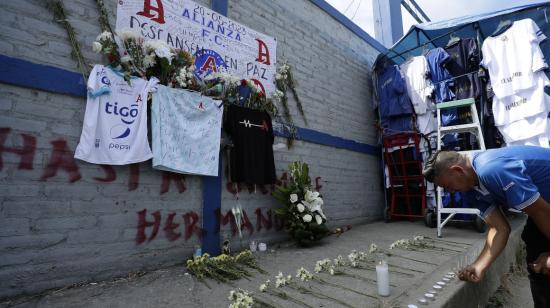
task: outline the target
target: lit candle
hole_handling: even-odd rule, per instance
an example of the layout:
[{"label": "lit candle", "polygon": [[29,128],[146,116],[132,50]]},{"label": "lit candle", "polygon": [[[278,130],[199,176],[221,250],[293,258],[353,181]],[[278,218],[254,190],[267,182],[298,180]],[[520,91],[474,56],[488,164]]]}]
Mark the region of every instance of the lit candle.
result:
[{"label": "lit candle", "polygon": [[390,294],[389,275],[388,264],[384,261],[380,261],[376,266],[378,292],[378,294],[382,296],[389,296]]}]

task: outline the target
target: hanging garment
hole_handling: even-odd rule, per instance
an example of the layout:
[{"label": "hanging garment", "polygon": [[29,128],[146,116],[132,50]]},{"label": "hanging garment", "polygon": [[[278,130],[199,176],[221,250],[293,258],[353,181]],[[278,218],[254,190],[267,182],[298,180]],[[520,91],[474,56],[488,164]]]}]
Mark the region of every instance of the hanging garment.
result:
[{"label": "hanging garment", "polygon": [[541,134],[543,135],[536,136],[532,138],[513,142],[507,143],[507,146],[523,146],[521,145],[534,146],[548,148],[550,148],[549,142],[550,142],[549,138],[548,138],[547,134]]},{"label": "hanging garment", "polygon": [[[446,65],[450,59],[449,55],[443,48],[439,47],[429,51],[426,55],[426,59],[430,70],[430,75],[435,91],[435,102],[438,103],[449,101],[454,99],[455,95],[450,88],[454,86],[454,82],[452,76],[446,68]],[[457,108],[449,108],[441,111],[441,122],[443,126],[452,125],[458,120]]]},{"label": "hanging garment", "polygon": [[410,59],[402,64],[401,64],[400,69],[404,77],[406,85],[407,93],[410,99],[416,114],[419,115],[426,113],[428,106],[432,104],[431,99],[434,89],[434,88],[429,77],[429,72],[428,64],[425,57],[421,56],[417,56]]},{"label": "hanging garment", "polygon": [[515,21],[509,29],[494,37],[487,37],[484,42],[482,48],[483,59],[481,65],[488,68],[492,86],[496,97],[501,98],[516,94],[518,91],[528,89],[536,85],[535,77],[534,73],[547,67],[547,65],[539,45],[546,37],[532,19],[522,19],[524,20]]},{"label": "hanging garment", "polygon": [[437,117],[435,111],[429,110],[426,113],[419,115],[416,116],[416,125],[418,132],[419,132],[425,135],[429,135],[430,133],[438,131],[437,130]]},{"label": "hanging garment", "polygon": [[135,77],[131,77],[130,84],[124,80],[123,75],[109,67],[101,65],[95,65],[87,82],[88,95],[82,132],[79,143],[75,151],[75,158],[97,164],[122,165],[140,162],[150,159],[152,155],[147,136],[147,94],[159,81],[154,77],[149,81]]},{"label": "hanging garment", "polygon": [[197,92],[170,88],[159,84],[157,92],[153,94],[153,102],[151,113],[151,119],[153,151],[153,168],[172,172],[212,176],[218,176],[218,171],[223,108],[222,102],[202,95]]},{"label": "hanging garment", "polygon": [[385,132],[391,134],[401,132],[413,131],[413,120],[412,115],[400,115],[402,116],[383,117],[381,120],[381,125]]},{"label": "hanging garment", "polygon": [[405,82],[397,65],[388,65],[384,69],[378,77],[377,89],[379,97],[380,103],[379,107],[380,111],[380,116],[384,118],[393,116],[408,115],[412,114],[412,106],[409,98],[406,92],[406,87]]},{"label": "hanging garment", "polygon": [[450,73],[446,67],[450,59],[450,56],[443,48],[439,47],[430,50],[426,55],[426,59],[429,67],[431,79],[435,89],[435,99],[436,103],[444,102],[452,100],[455,98],[455,94],[451,91],[451,87],[454,86],[454,82]]},{"label": "hanging garment", "polygon": [[481,95],[481,85],[478,73],[480,62],[479,50],[475,39],[471,38],[462,38],[445,47],[445,51],[449,54],[450,58],[448,62],[445,65],[451,75],[455,76],[453,91],[456,95],[456,99],[477,98]]},{"label": "hanging garment", "polygon": [[497,126],[507,144],[515,143],[519,142],[523,140],[527,140],[531,139],[535,137],[544,136],[548,137],[548,133],[550,130],[550,122],[548,119],[548,113],[544,112],[544,113],[523,119],[501,126]]},{"label": "hanging garment", "polygon": [[272,146],[274,139],[271,119],[268,113],[233,105],[229,105],[224,122],[224,128],[231,137],[233,144],[230,156],[230,171],[231,181],[236,183],[259,184],[273,184],[276,180],[275,166]]},{"label": "hanging garment", "polygon": [[543,113],[547,113],[550,102],[550,98],[544,91],[545,86],[550,85],[550,81],[543,70],[534,74],[535,85],[529,89],[519,90],[515,94],[502,98],[496,97],[498,96],[493,97],[492,111],[496,126],[500,126],[505,125]]}]

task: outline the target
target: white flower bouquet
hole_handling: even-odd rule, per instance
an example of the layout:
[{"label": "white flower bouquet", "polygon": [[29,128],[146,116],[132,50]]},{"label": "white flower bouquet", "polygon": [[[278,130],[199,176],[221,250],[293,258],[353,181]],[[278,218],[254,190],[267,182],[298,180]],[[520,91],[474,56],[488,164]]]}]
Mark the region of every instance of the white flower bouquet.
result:
[{"label": "white flower bouquet", "polygon": [[127,82],[131,75],[146,78],[154,76],[158,78],[161,84],[173,87],[198,89],[198,84],[195,79],[193,66],[194,60],[193,56],[187,52],[182,50],[170,48],[165,42],[158,40],[150,40],[146,41],[139,37],[137,33],[130,29],[121,29],[117,33],[105,32],[101,33],[92,44],[92,51],[106,55],[110,65],[123,73]]},{"label": "white flower bouquet", "polygon": [[285,221],[285,228],[293,240],[302,246],[309,246],[318,241],[327,235],[329,231],[325,224],[327,219],[322,209],[324,203],[322,198],[318,192],[311,190],[311,185],[309,175],[309,168],[307,164],[302,162],[294,162],[289,165],[290,180],[287,186],[277,186],[273,193],[274,197],[283,204],[283,207],[276,209],[275,214]]}]

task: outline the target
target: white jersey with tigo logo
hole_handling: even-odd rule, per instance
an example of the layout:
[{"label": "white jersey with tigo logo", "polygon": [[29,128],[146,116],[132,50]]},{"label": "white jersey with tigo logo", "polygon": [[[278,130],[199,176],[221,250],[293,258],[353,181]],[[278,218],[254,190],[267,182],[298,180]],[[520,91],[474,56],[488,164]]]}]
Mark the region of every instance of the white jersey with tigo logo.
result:
[{"label": "white jersey with tigo logo", "polygon": [[515,21],[511,27],[501,34],[494,37],[489,37],[485,39],[482,48],[483,58],[481,64],[489,70],[491,84],[496,96],[501,98],[515,94],[517,91],[527,89],[535,86],[534,73],[542,69],[547,67],[544,57],[539,45],[546,37],[532,19],[522,19],[524,20]]},{"label": "white jersey with tigo logo", "polygon": [[81,137],[75,152],[75,158],[97,164],[122,165],[140,162],[150,159],[152,155],[147,136],[147,95],[152,86],[155,86],[158,81],[154,76],[150,81],[135,77],[131,77],[130,84],[123,79],[123,75],[107,66],[95,65],[88,80],[88,96]]},{"label": "white jersey with tigo logo", "polygon": [[409,59],[406,63],[401,64],[400,68],[405,80],[408,95],[414,108],[416,114],[420,115],[426,113],[428,105],[432,104],[431,97],[434,90],[434,87],[431,81],[427,76],[429,69],[427,61],[424,56],[419,56]]},{"label": "white jersey with tigo logo", "polygon": [[[535,86],[531,88],[523,90],[519,90],[516,94],[501,98],[493,97],[492,111],[494,116],[495,126],[500,126],[505,125],[537,115],[549,112],[550,98],[544,91],[545,86],[550,85],[550,81],[543,70],[534,74]],[[530,127],[523,127],[524,130]]]}]

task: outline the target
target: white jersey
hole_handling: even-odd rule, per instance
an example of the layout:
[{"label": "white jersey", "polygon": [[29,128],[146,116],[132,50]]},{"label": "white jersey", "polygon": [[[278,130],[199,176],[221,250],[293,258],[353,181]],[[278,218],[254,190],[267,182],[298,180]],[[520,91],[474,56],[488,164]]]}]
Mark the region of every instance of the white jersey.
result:
[{"label": "white jersey", "polygon": [[417,116],[416,118],[417,128],[420,133],[427,135],[433,132],[437,131],[437,120],[435,112],[431,110],[429,110],[425,113]]},{"label": "white jersey", "polygon": [[427,78],[429,71],[427,60],[424,56],[416,56],[401,64],[400,69],[404,77],[408,94],[416,114],[420,115],[426,113],[428,104],[431,104],[431,97],[434,90],[433,84],[429,78]]},{"label": "white jersey", "polygon": [[501,98],[515,94],[517,91],[527,89],[535,86],[534,73],[542,69],[547,67],[544,57],[539,45],[546,37],[532,19],[522,19],[524,20],[515,21],[512,26],[501,34],[494,37],[487,37],[482,46],[483,59],[480,64],[488,69],[493,89],[497,97]]},{"label": "white jersey", "polygon": [[548,135],[544,134],[538,136],[536,136],[529,139],[523,140],[507,143],[507,146],[528,145],[533,146],[537,146],[546,148],[550,148],[549,140]]},{"label": "white jersey", "polygon": [[550,81],[543,70],[534,74],[535,86],[524,90],[519,90],[516,94],[501,98],[493,97],[492,111],[494,116],[495,126],[500,126],[505,125],[543,113],[547,113],[550,109],[548,108],[550,105],[550,98],[544,91],[545,86],[550,85]]},{"label": "white jersey", "polygon": [[125,81],[122,74],[109,67],[101,65],[95,65],[88,80],[88,96],[81,137],[75,152],[75,158],[97,164],[122,165],[140,162],[150,159],[152,155],[147,136],[147,96],[150,89],[159,81],[154,77],[149,81],[132,76],[129,84]]},{"label": "white jersey", "polygon": [[548,137],[548,132],[550,132],[550,122],[548,118],[548,114],[549,113],[545,112],[538,115],[533,116],[528,118],[519,120],[506,125],[501,126],[497,126],[507,144],[514,143],[519,141],[531,139],[531,138],[543,135]]},{"label": "white jersey", "polygon": [[187,90],[175,89],[164,86],[158,86],[158,90],[153,95],[153,100],[151,120],[153,147],[153,168],[172,172],[213,176],[217,176],[220,151],[220,143],[223,108],[223,102],[202,95],[198,92],[191,92]]}]

